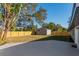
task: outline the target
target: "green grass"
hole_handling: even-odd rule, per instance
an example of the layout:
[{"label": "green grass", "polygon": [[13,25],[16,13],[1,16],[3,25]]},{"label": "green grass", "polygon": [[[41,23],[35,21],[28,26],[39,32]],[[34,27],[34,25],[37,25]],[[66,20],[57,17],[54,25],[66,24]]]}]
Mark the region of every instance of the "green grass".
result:
[{"label": "green grass", "polygon": [[50,36],[37,40],[34,41],[40,41],[53,40],[62,41],[69,42],[73,42],[73,41],[70,36]]}]

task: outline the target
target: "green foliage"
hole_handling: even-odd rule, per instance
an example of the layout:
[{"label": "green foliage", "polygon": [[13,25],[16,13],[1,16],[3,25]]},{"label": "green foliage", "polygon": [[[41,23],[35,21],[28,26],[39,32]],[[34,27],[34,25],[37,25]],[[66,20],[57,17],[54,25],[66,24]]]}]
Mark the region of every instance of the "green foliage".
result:
[{"label": "green foliage", "polygon": [[63,32],[63,28],[58,28],[58,32]]},{"label": "green foliage", "polygon": [[32,25],[32,30],[36,30],[37,29],[37,25]]},{"label": "green foliage", "polygon": [[[36,11],[36,7],[39,5],[34,3],[33,4],[31,3],[27,4],[23,4],[23,6],[21,12],[22,12],[21,17],[18,18],[22,19],[20,18],[28,20],[26,21],[29,22],[31,26],[32,27],[34,24],[33,20],[34,21],[35,19],[35,23],[36,22],[40,25],[43,23],[46,18],[47,15],[45,14],[47,13],[45,9],[44,8],[40,8],[40,9]],[[27,9],[24,9],[25,8]],[[25,13],[26,13],[26,14],[25,15]],[[18,19],[18,21],[19,21],[19,20]],[[30,22],[31,22],[32,23],[30,23]],[[33,25],[31,25],[31,24],[32,24]]]},{"label": "green foliage", "polygon": [[46,14],[47,16],[46,10],[42,8],[40,8],[39,11],[37,11],[34,15],[36,18],[36,20],[40,20],[41,21],[46,19]]},{"label": "green foliage", "polygon": [[42,28],[47,28],[48,27],[48,23],[43,23],[42,26]]},{"label": "green foliage", "polygon": [[40,25],[44,23],[43,22],[47,17],[47,12],[44,8],[40,8],[38,11],[33,14],[33,16],[35,17],[36,23],[37,21]]},{"label": "green foliage", "polygon": [[67,29],[65,28],[63,28],[63,32],[67,32]]},{"label": "green foliage", "polygon": [[50,30],[55,31],[56,27],[56,25],[52,22],[48,23],[43,23],[42,27],[45,28],[52,29]]},{"label": "green foliage", "polygon": [[48,24],[48,29],[51,29],[53,32],[55,28],[55,24],[51,22]]},{"label": "green foliage", "polygon": [[[33,21],[34,19],[37,23],[42,24],[44,23],[42,22],[46,19],[47,15],[47,11],[43,8],[39,8],[39,10],[36,10],[36,7],[39,5],[34,3],[33,4],[31,3],[26,4],[28,3],[24,4],[20,3],[15,3],[9,4],[11,3],[4,3],[6,4],[2,3],[1,5],[1,9],[2,8],[6,9],[5,8],[7,9],[5,10],[3,15],[3,13],[0,13],[0,19],[7,19],[9,18],[10,19],[12,23],[11,24],[11,30],[15,30],[16,26],[15,28],[15,24],[12,24],[17,22],[15,21],[14,20],[15,17],[15,20],[17,20],[18,16],[19,15],[21,14],[17,14],[21,11],[24,12],[26,11],[27,12],[25,16],[24,14],[24,18],[26,16],[27,19],[28,17],[28,21]],[[26,8],[28,10],[22,11],[22,10],[23,8]],[[4,16],[5,16],[7,17],[5,18]],[[5,13],[6,13],[7,14],[5,14]],[[20,16],[19,17],[20,19]],[[21,9],[21,10],[20,10],[20,9]]]},{"label": "green foliage", "polygon": [[51,22],[50,23],[46,24],[48,23],[44,23],[42,26],[43,28],[47,28],[52,30],[50,31],[56,31],[63,32],[67,32],[67,29],[63,27],[59,24],[56,25],[55,23]]}]

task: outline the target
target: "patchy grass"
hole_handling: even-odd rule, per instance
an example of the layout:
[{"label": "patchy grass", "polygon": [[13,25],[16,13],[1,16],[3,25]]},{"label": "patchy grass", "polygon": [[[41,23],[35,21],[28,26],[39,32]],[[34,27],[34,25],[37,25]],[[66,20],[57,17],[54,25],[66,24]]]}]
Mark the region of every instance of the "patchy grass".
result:
[{"label": "patchy grass", "polygon": [[0,40],[0,46],[6,44],[7,43],[6,40]]},{"label": "patchy grass", "polygon": [[51,40],[55,40],[68,42],[73,42],[70,36],[50,36],[37,40],[34,41],[40,41]]},{"label": "patchy grass", "polygon": [[29,35],[25,36],[15,37],[9,37],[4,41],[5,40],[0,40],[0,45],[2,45],[8,43],[13,43],[22,42],[26,42],[39,41],[51,40],[55,40],[62,41],[70,42],[71,38],[70,40],[70,36],[53,36],[41,35]]},{"label": "patchy grass", "polygon": [[9,43],[10,42],[28,42],[40,39],[47,37],[49,36],[46,35],[29,35],[25,36],[15,37],[11,37],[7,38],[7,42]]}]

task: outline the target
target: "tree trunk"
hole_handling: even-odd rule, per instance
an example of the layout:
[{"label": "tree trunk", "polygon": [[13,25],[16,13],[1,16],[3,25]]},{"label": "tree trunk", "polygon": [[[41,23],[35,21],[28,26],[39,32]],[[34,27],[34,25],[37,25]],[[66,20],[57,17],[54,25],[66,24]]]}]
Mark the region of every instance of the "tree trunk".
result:
[{"label": "tree trunk", "polygon": [[5,15],[4,19],[5,23],[4,21],[5,25],[4,26],[4,31],[3,29],[0,37],[2,41],[3,40],[6,39],[7,35],[7,33],[10,29],[11,25],[12,27],[12,22],[15,22],[13,21],[14,17],[17,17],[15,16],[19,14],[21,10],[22,5],[22,3],[18,14],[16,13],[15,15],[10,12],[11,8],[10,10],[11,6],[11,4],[5,4],[7,3],[3,4],[3,5],[5,9]]},{"label": "tree trunk", "polygon": [[3,31],[3,37],[2,35],[1,40],[5,40],[7,36],[8,29],[5,29],[4,33]]},{"label": "tree trunk", "polygon": [[5,28],[2,33],[1,40],[5,40],[7,36],[7,32],[9,31],[10,27],[10,19],[7,19],[5,23],[5,27],[4,25]]}]

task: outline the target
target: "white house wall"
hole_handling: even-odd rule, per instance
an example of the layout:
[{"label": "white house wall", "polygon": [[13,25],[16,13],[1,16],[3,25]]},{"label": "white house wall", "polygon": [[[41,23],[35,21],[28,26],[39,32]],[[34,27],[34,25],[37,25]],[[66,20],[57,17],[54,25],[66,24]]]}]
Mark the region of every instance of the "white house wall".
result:
[{"label": "white house wall", "polygon": [[79,47],[79,29],[78,28],[79,26],[76,26],[75,29],[75,44],[76,42],[78,49]]},{"label": "white house wall", "polygon": [[75,27],[75,44],[79,43],[78,42],[78,31]]},{"label": "white house wall", "polygon": [[[71,33],[71,35],[75,43],[76,44],[77,44],[78,49],[79,47],[79,26],[75,26],[77,27],[74,27],[75,28],[70,31]],[[71,24],[73,27],[72,22],[74,22],[72,21],[76,19],[73,19],[75,16],[76,8],[79,7],[79,3],[75,3],[73,6],[73,8],[71,20],[69,26],[70,27],[71,27]]]},{"label": "white house wall", "polygon": [[76,27],[79,27],[79,26],[77,26],[69,32],[71,32],[71,35],[75,43],[76,45],[77,43],[77,47],[79,50],[79,29]]}]

